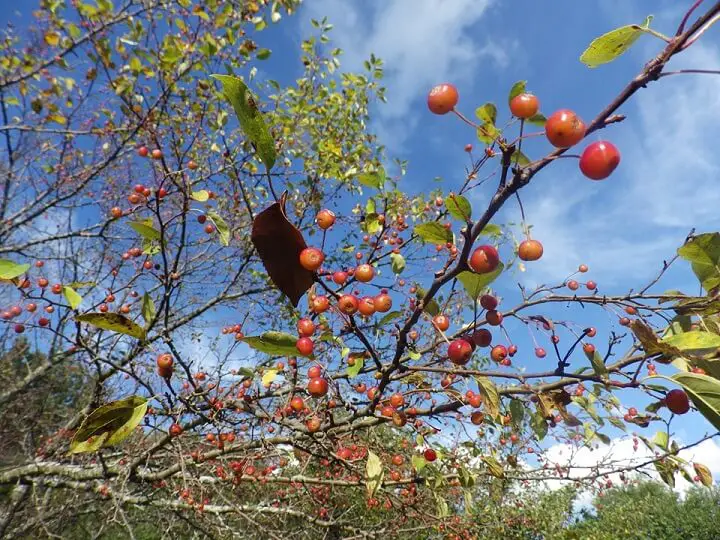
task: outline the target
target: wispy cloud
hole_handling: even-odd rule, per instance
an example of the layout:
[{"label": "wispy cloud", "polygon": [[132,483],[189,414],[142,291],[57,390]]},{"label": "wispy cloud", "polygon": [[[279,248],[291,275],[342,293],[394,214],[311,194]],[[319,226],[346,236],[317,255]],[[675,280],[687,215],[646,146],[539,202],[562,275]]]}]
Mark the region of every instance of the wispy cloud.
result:
[{"label": "wispy cloud", "polygon": [[492,4],[491,0],[378,0],[360,2],[329,0],[316,0],[306,4],[307,14],[318,19],[325,15],[335,27],[332,42],[344,50],[343,68],[349,70],[362,69],[362,63],[373,53],[385,62],[385,77],[383,82],[388,89],[388,105],[378,108],[374,125],[384,143],[395,151],[400,151],[408,135],[418,123],[417,115],[411,112],[434,84],[448,80],[463,87],[463,92],[471,93],[473,83],[481,74],[480,61],[490,59],[495,65],[507,63],[511,45],[492,40],[487,33],[479,34],[477,24]]}]

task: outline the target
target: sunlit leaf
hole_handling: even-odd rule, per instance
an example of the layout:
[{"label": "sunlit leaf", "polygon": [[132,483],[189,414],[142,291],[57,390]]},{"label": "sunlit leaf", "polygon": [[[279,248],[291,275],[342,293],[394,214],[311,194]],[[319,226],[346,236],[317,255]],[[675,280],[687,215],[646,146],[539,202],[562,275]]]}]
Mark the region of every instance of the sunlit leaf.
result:
[{"label": "sunlit leaf", "polygon": [[150,323],[154,319],[156,315],[156,310],[155,305],[152,299],[146,291],[143,296],[142,302],[141,313],[146,323]]},{"label": "sunlit leaf", "polygon": [[445,205],[450,215],[456,219],[465,222],[469,220],[472,216],[472,210],[469,200],[463,196],[450,193],[445,200]]},{"label": "sunlit leaf", "polygon": [[30,264],[19,264],[9,260],[5,259],[0,259],[0,279],[10,280],[20,276],[26,272],[30,268]]},{"label": "sunlit leaf", "polygon": [[208,218],[212,221],[219,235],[221,242],[225,247],[229,245],[231,236],[229,227],[222,217],[216,212],[212,210],[208,210],[206,214]]},{"label": "sunlit leaf", "polygon": [[504,268],[503,263],[499,263],[498,267],[492,272],[483,274],[479,274],[469,271],[464,271],[458,274],[457,278],[463,286],[468,295],[472,301],[475,301],[483,292],[502,272]]},{"label": "sunlit leaf", "polygon": [[147,412],[148,401],[144,398],[137,396],[132,396],[127,398],[107,404],[91,412],[83,421],[80,427],[75,434],[70,445],[70,453],[94,452],[100,448],[115,445],[127,438],[140,423]]},{"label": "sunlit leaf", "polygon": [[495,418],[499,415],[500,409],[500,398],[497,387],[489,378],[480,376],[475,376],[475,380],[477,381],[479,390],[483,398],[484,407],[487,413],[491,418]]},{"label": "sunlit leaf", "polygon": [[223,93],[227,100],[232,104],[242,129],[247,137],[254,145],[259,157],[269,171],[274,165],[276,157],[275,143],[271,136],[262,114],[259,110],[255,99],[245,83],[239,78],[226,75],[210,75],[222,83]]},{"label": "sunlit leaf", "polygon": [[257,336],[248,336],[241,339],[250,347],[260,352],[275,356],[301,356],[296,346],[297,337],[288,333],[273,331],[269,331]]},{"label": "sunlit leaf", "polygon": [[438,245],[439,244],[443,245],[453,240],[452,232],[439,223],[435,222],[430,222],[424,223],[415,226],[414,231],[424,242]]},{"label": "sunlit leaf", "polygon": [[391,268],[394,274],[399,274],[406,268],[406,263],[404,258],[401,254],[391,253],[390,257],[391,259]]},{"label": "sunlit leaf", "polygon": [[134,322],[119,313],[85,313],[76,317],[77,321],[87,323],[98,328],[128,335],[141,340],[145,338],[145,330]]},{"label": "sunlit leaf", "polygon": [[368,451],[368,454],[366,466],[366,476],[365,480],[368,499],[374,496],[382,485],[384,476],[384,472],[382,463],[379,457],[371,451]]},{"label": "sunlit leaf", "polygon": [[77,293],[74,289],[68,286],[63,286],[63,292],[64,296],[70,305],[72,309],[77,309],[80,304],[81,304],[82,300],[82,296]]},{"label": "sunlit leaf", "polygon": [[580,57],[580,61],[592,68],[612,61],[627,51],[637,40],[644,32],[640,28],[648,28],[653,18],[650,14],[641,25],[628,25],[613,30],[593,40]]}]

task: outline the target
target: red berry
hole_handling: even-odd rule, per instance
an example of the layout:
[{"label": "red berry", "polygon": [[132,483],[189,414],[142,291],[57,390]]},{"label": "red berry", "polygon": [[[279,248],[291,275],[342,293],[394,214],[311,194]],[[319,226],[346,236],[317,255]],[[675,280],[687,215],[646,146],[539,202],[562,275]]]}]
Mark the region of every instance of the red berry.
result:
[{"label": "red berry", "polygon": [[472,345],[466,340],[462,338],[455,339],[449,346],[447,354],[451,362],[457,365],[463,365],[468,362],[473,352]]},{"label": "red berry", "polygon": [[427,104],[430,111],[435,114],[442,115],[451,112],[457,104],[459,100],[459,95],[455,86],[449,83],[444,83],[434,86],[430,91],[427,98]]},{"label": "red berry", "polygon": [[597,286],[596,282],[592,281],[588,281],[586,284],[587,289],[590,290],[594,290],[598,287]]},{"label": "red berry", "polygon": [[576,290],[580,287],[579,286],[578,282],[574,280],[571,280],[567,282],[567,285],[570,290]]},{"label": "red berry", "polygon": [[170,426],[169,431],[169,433],[171,437],[176,437],[183,433],[182,427],[179,424],[175,423],[174,423]]},{"label": "red berry", "polygon": [[518,255],[521,260],[526,261],[535,261],[540,259],[543,254],[543,245],[537,240],[528,239],[520,243],[518,250]]},{"label": "red berry", "polygon": [[159,149],[154,149],[151,154],[152,158],[157,160],[162,158],[163,155],[161,150]]},{"label": "red berry", "polygon": [[424,451],[423,455],[426,461],[430,462],[434,462],[437,458],[437,454],[435,450],[429,448]]},{"label": "red berry", "polygon": [[434,317],[432,321],[435,327],[444,332],[449,328],[450,322],[448,317],[444,315],[440,314]]},{"label": "red berry", "polygon": [[110,212],[112,217],[117,219],[118,218],[122,217],[123,213],[122,209],[118,207],[113,207]]},{"label": "red berry", "polygon": [[338,301],[338,307],[340,311],[348,315],[351,315],[357,312],[359,308],[359,302],[356,296],[349,294],[347,294],[340,297]]},{"label": "red berry", "polygon": [[312,336],[315,330],[315,326],[312,320],[307,318],[303,318],[298,321],[297,326],[298,334],[302,337],[307,337]]},{"label": "red berry", "polygon": [[392,306],[392,300],[390,296],[386,293],[382,293],[374,297],[374,301],[375,311],[383,313],[388,312]]},{"label": "red berry", "polygon": [[583,345],[583,349],[586,354],[589,355],[594,355],[595,351],[595,347],[592,343],[587,343]]},{"label": "red berry", "polygon": [[494,271],[500,263],[498,251],[493,247],[486,244],[475,249],[468,262],[471,269],[477,273],[488,273]]},{"label": "red berry", "polygon": [[540,358],[544,358],[546,356],[546,352],[544,348],[540,347],[536,347],[535,349],[535,353],[536,357]]},{"label": "red berry", "polygon": [[480,303],[481,307],[487,310],[494,310],[497,308],[498,302],[497,298],[491,295],[486,294],[481,296]]},{"label": "red berry", "polygon": [[502,314],[495,310],[491,310],[486,313],[486,322],[492,326],[498,326],[502,324],[503,318]]},{"label": "red berry", "polygon": [[331,211],[327,209],[324,209],[317,213],[316,222],[322,230],[326,230],[330,228],[335,223],[336,219],[335,214]]},{"label": "red berry", "polygon": [[332,274],[332,278],[335,283],[339,285],[340,285],[344,284],[348,277],[347,273],[343,271],[337,271]]},{"label": "red berry", "polygon": [[149,153],[148,147],[142,146],[138,148],[137,152],[140,157],[147,157]]},{"label": "red berry", "polygon": [[368,264],[361,264],[355,269],[354,276],[358,281],[365,283],[371,281],[374,276],[374,270],[372,266]]},{"label": "red berry", "polygon": [[492,335],[490,331],[484,328],[481,328],[474,332],[472,337],[473,341],[477,346],[482,347],[486,347],[490,345],[492,341]]},{"label": "red berry", "polygon": [[579,142],[584,138],[586,127],[583,121],[572,111],[565,109],[554,112],[548,119],[545,125],[545,130],[547,138],[552,145],[561,148],[571,147]]},{"label": "red berry", "polygon": [[375,301],[373,297],[366,296],[360,299],[358,303],[358,310],[361,315],[368,317],[374,314],[376,310],[375,307]]},{"label": "red berry", "polygon": [[516,118],[527,119],[537,114],[539,107],[539,100],[535,95],[528,93],[521,93],[513,98],[510,102],[509,106],[511,112]]},{"label": "red berry", "polygon": [[307,389],[311,396],[316,397],[322,397],[326,395],[328,391],[328,384],[327,380],[321,377],[317,377],[310,380],[308,384]]},{"label": "red berry", "polygon": [[497,345],[491,349],[491,357],[494,361],[499,362],[503,360],[507,357],[508,353],[506,346],[501,345]]},{"label": "red berry", "polygon": [[302,250],[299,257],[300,263],[306,270],[315,271],[319,269],[324,261],[324,254],[319,248],[309,247]]},{"label": "red berry", "polygon": [[593,180],[601,180],[607,178],[613,172],[620,162],[620,154],[617,148],[611,143],[607,141],[597,141],[587,146],[581,155],[579,163],[581,172],[587,177]]},{"label": "red berry", "polygon": [[299,353],[304,356],[310,356],[312,353],[314,344],[312,340],[308,337],[303,337],[298,339],[296,343],[296,347]]},{"label": "red berry", "polygon": [[689,400],[687,394],[682,389],[676,389],[669,391],[665,399],[665,403],[669,410],[675,414],[681,415],[687,413],[690,408]]}]

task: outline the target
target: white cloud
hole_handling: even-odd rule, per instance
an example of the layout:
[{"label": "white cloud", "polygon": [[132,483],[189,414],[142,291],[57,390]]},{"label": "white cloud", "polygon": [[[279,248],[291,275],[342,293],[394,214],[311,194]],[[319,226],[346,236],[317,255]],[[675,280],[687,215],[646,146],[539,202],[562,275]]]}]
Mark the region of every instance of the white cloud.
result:
[{"label": "white cloud", "polygon": [[310,16],[316,18],[326,17],[335,27],[332,33],[333,44],[344,50],[343,68],[349,70],[362,69],[362,63],[373,53],[385,62],[385,76],[382,83],[388,88],[388,104],[378,108],[374,128],[379,134],[383,143],[397,151],[401,148],[405,138],[417,124],[417,115],[411,113],[417,99],[424,98],[432,85],[449,80],[463,88],[463,93],[470,94],[473,81],[480,77],[479,63],[481,59],[490,59],[496,64],[505,65],[513,45],[492,40],[477,31],[477,23],[492,4],[491,0],[381,0],[359,2],[329,0],[315,0],[304,5]]},{"label": "white cloud", "polygon": [[[640,440],[636,451],[631,437],[611,439],[609,445],[600,445],[596,448],[590,448],[586,446],[576,447],[569,444],[556,444],[545,450],[544,457],[551,468],[557,465],[569,468],[568,475],[570,479],[578,479],[597,474],[606,475],[603,479],[609,478],[615,486],[622,485],[622,480],[619,474],[611,471],[640,465],[654,458],[654,454]],[[692,470],[691,464],[695,461],[707,466],[716,480],[720,477],[720,445],[713,439],[708,439],[696,446],[679,452],[679,457],[688,461]],[[692,485],[677,473],[675,491],[683,495]],[[639,468],[645,478],[660,479],[652,463]],[[549,480],[544,482],[548,489],[558,489],[566,485],[569,481],[557,480]],[[632,478],[637,474],[629,470],[625,474],[627,478]],[[579,499],[588,503],[591,497],[587,494]],[[678,440],[678,444],[682,446],[683,442]]]}]

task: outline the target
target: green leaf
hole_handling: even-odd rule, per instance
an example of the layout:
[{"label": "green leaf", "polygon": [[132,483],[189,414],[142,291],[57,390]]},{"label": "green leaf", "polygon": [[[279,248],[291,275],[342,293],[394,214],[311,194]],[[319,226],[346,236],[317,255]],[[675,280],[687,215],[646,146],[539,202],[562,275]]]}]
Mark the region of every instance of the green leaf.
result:
[{"label": "green leaf", "polygon": [[210,75],[222,83],[223,93],[226,98],[233,106],[241,127],[248,138],[254,145],[259,157],[269,171],[274,165],[276,158],[275,144],[267,126],[252,94],[243,81],[236,77],[225,75]]},{"label": "green leaf", "polygon": [[72,288],[68,286],[63,286],[63,292],[64,296],[70,305],[72,309],[77,309],[79,305],[80,305],[82,301],[82,297]]},{"label": "green leaf", "polygon": [[379,457],[371,451],[368,451],[368,454],[366,466],[366,476],[365,480],[367,495],[368,498],[373,497],[381,487],[384,476],[384,472],[382,463]]},{"label": "green leaf", "polygon": [[161,235],[159,230],[155,229],[152,225],[152,219],[142,221],[128,222],[128,225],[132,228],[145,239],[155,241],[159,240]]},{"label": "green leaf", "polygon": [[80,427],[73,437],[69,450],[70,454],[96,451],[100,448],[114,445],[126,439],[141,422],[147,411],[148,401],[144,398],[137,396],[132,396],[127,398],[107,404],[91,412],[83,421]]},{"label": "green leaf", "polygon": [[710,332],[706,332],[698,330],[694,330],[680,334],[672,335],[662,339],[661,342],[677,348],[684,352],[688,352],[701,351],[720,347],[720,336]]},{"label": "green leaf", "polygon": [[463,222],[469,221],[472,216],[472,209],[468,199],[461,195],[451,194],[445,199],[445,205],[450,215],[456,219]]},{"label": "green leaf", "polygon": [[97,282],[91,281],[74,281],[76,282],[71,282],[68,286],[73,288],[76,289],[82,288],[95,287],[97,284]]},{"label": "green leaf", "polygon": [[533,116],[527,119],[526,122],[535,125],[542,127],[544,127],[546,123],[547,119],[546,118],[543,114],[538,113]]},{"label": "green leaf", "polygon": [[406,266],[406,263],[404,258],[401,254],[397,253],[391,253],[390,257],[391,259],[391,266],[393,273],[398,274],[402,273]]},{"label": "green leaf", "polygon": [[116,313],[85,313],[74,318],[79,322],[84,322],[101,329],[124,334],[142,340],[146,337],[144,329],[131,320],[120,314]]},{"label": "green leaf", "polygon": [[488,377],[476,376],[474,377],[478,384],[478,388],[483,398],[484,407],[488,415],[493,419],[497,417],[500,411],[499,409],[500,405],[500,398],[497,387]]},{"label": "green leaf", "polygon": [[358,182],[362,185],[379,190],[381,190],[383,186],[386,179],[385,173],[383,169],[378,170],[378,171],[359,174],[357,177]]},{"label": "green leaf", "polygon": [[637,40],[644,33],[641,28],[648,28],[653,18],[651,14],[645,20],[642,25],[628,25],[613,30],[593,40],[580,57],[580,61],[592,68],[612,61],[627,51]]},{"label": "green leaf", "polygon": [[608,371],[605,365],[603,358],[596,349],[592,354],[586,354],[591,363],[592,367],[594,371],[596,376],[602,376],[607,375]]},{"label": "green leaf", "polygon": [[154,303],[152,299],[146,291],[143,296],[142,302],[141,313],[146,323],[148,324],[155,318],[156,314],[156,308]]},{"label": "green leaf", "polygon": [[663,431],[659,431],[655,433],[655,434],[652,440],[653,443],[662,449],[668,451],[669,439],[667,432]]},{"label": "green leaf", "polygon": [[5,259],[0,259],[0,279],[10,280],[20,276],[26,272],[30,268],[30,264],[19,264],[9,260]]},{"label": "green leaf", "polygon": [[514,84],[511,89],[508,96],[508,105],[512,100],[512,99],[526,91],[526,81],[522,80],[524,81],[519,81]]},{"label": "green leaf", "polygon": [[364,222],[363,220],[362,224],[362,228],[369,234],[375,234],[382,229],[382,225],[379,220],[379,215],[376,213],[370,213],[365,216]]},{"label": "green leaf", "polygon": [[528,157],[519,150],[515,150],[511,157],[511,162],[516,164],[521,167],[529,165],[531,161]]},{"label": "green leaf", "polygon": [[204,190],[194,191],[191,194],[191,198],[196,201],[201,202],[205,202],[209,200],[209,193],[208,191],[203,189]]},{"label": "green leaf", "polygon": [[708,291],[720,285],[720,232],[700,234],[694,237],[677,250],[678,255],[691,263],[692,269],[704,289]]},{"label": "green leaf", "polygon": [[228,246],[230,242],[230,232],[229,228],[227,224],[221,216],[212,210],[208,210],[206,215],[214,224],[219,235],[221,242],[224,246]]},{"label": "green leaf", "polygon": [[264,60],[270,57],[271,55],[271,50],[266,48],[261,48],[263,49],[258,49],[256,53],[256,58],[259,60]]},{"label": "green leaf", "polygon": [[486,123],[477,128],[477,134],[478,140],[486,144],[491,144],[501,135],[501,131],[496,127],[492,124]]},{"label": "green leaf", "polygon": [[358,355],[354,359],[353,365],[349,365],[346,372],[349,378],[353,378],[357,376],[364,366],[364,360],[363,356]]},{"label": "green leaf", "polygon": [[501,227],[495,224],[487,224],[482,230],[480,234],[486,236],[497,237],[501,235],[502,231]]},{"label": "green leaf", "polygon": [[477,108],[475,112],[477,118],[484,123],[492,125],[496,124],[497,112],[497,107],[492,103],[487,103]]},{"label": "green leaf", "polygon": [[485,456],[481,458],[486,465],[489,473],[493,476],[497,478],[504,478],[504,471],[502,466],[495,457],[491,456]]},{"label": "green leaf", "polygon": [[655,467],[660,477],[668,486],[673,487],[675,486],[675,482],[674,475],[676,467],[674,465],[672,461],[666,458],[666,459],[654,462]]},{"label": "green leaf", "polygon": [[[440,307],[436,300],[432,299],[428,304],[424,306],[424,311],[432,316],[438,315],[440,312]],[[427,291],[420,287],[416,287],[416,298],[419,302],[423,299]]]},{"label": "green leaf", "polygon": [[472,301],[476,301],[477,299],[483,292],[502,272],[504,268],[503,263],[499,263],[498,267],[492,272],[484,274],[479,274],[469,271],[462,271],[457,277],[465,289],[465,290]]},{"label": "green leaf", "polygon": [[510,411],[513,423],[516,427],[520,426],[524,418],[525,410],[525,405],[519,400],[515,399],[511,399],[510,404]]},{"label": "green leaf", "polygon": [[297,337],[287,333],[274,331],[270,331],[257,336],[252,336],[246,337],[242,340],[252,348],[260,352],[276,356],[301,356],[296,346]]},{"label": "green leaf", "polygon": [[440,244],[444,245],[448,242],[452,242],[453,238],[452,232],[439,223],[435,222],[430,222],[424,223],[415,226],[414,231],[425,243]]},{"label": "green leaf", "polygon": [[427,462],[424,457],[420,455],[414,454],[411,458],[411,462],[412,466],[418,473],[424,469],[427,464]]},{"label": "green leaf", "polygon": [[544,416],[540,410],[537,410],[536,413],[531,416],[531,426],[537,437],[539,441],[542,441],[547,434],[548,430],[547,422]]},{"label": "green leaf", "polygon": [[398,311],[393,311],[388,313],[379,321],[378,326],[382,327],[386,325],[393,320],[402,316],[402,312]]}]

